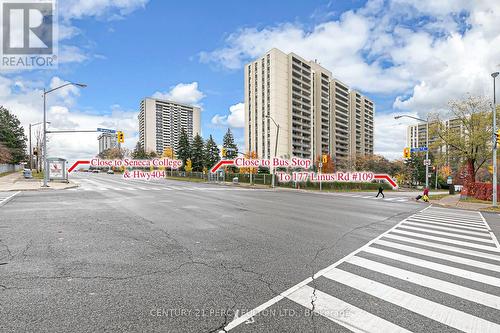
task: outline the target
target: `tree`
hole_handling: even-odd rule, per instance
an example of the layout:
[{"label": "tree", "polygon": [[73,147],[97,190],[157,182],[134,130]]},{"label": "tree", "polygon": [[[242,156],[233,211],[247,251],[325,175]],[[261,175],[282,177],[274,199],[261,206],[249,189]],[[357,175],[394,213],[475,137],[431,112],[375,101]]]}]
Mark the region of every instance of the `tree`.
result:
[{"label": "tree", "polygon": [[127,150],[123,148],[120,149],[116,147],[114,148],[110,148],[103,151],[97,155],[99,158],[104,159],[123,159],[127,152]]},{"label": "tree", "polygon": [[198,133],[194,138],[193,140],[191,152],[192,167],[194,172],[199,172],[203,171],[204,163],[204,143],[202,138]]},{"label": "tree", "polygon": [[1,142],[0,144],[0,163],[10,163],[12,159],[12,156],[9,149],[4,145]]},{"label": "tree", "polygon": [[15,164],[20,162],[26,159],[26,142],[27,140],[23,128],[20,124],[18,118],[7,109],[0,105],[0,143],[4,145],[10,152],[11,158],[9,162]]},{"label": "tree", "polygon": [[138,141],[133,152],[132,153],[132,158],[135,159],[147,159],[148,157],[148,155],[140,143]]},{"label": "tree", "polygon": [[223,148],[227,149],[226,158],[229,159],[233,159],[237,157],[238,153],[238,149],[236,144],[235,144],[233,135],[230,129],[229,127],[226,133],[223,138]]},{"label": "tree", "polygon": [[[473,190],[476,179],[476,173],[491,156],[491,148],[493,132],[492,125],[492,111],[488,100],[481,97],[470,96],[463,100],[450,101],[449,104],[453,117],[463,130],[457,130],[457,126],[447,126],[441,125],[437,131],[437,135],[442,144],[447,146],[449,151],[466,163],[466,172],[462,194],[466,196],[471,195]],[[439,124],[443,124],[438,115],[435,117]]]},{"label": "tree", "polygon": [[189,139],[187,134],[184,128],[182,128],[181,133],[179,138],[177,151],[176,153],[179,159],[183,161],[183,165],[182,169],[185,170],[185,168],[187,160],[191,158],[191,149]]},{"label": "tree", "polygon": [[218,147],[216,143],[213,139],[212,135],[210,135],[208,140],[206,141],[205,148],[205,157],[204,159],[205,163],[205,167],[209,170],[217,163],[219,162],[220,158],[220,152]]}]

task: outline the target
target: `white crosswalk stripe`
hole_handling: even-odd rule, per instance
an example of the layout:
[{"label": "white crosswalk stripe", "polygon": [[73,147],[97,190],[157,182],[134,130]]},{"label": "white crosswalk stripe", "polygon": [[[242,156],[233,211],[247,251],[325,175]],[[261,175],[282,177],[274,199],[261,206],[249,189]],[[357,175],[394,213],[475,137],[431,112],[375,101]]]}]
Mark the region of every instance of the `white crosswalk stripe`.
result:
[{"label": "white crosswalk stripe", "polygon": [[20,192],[5,191],[1,191],[3,192],[0,192],[0,207]]},{"label": "white crosswalk stripe", "polygon": [[389,196],[381,197],[383,196],[376,197],[375,193],[371,195],[362,194],[344,193],[339,192],[337,193],[327,193],[330,195],[346,197],[361,199],[376,200],[380,200],[386,202],[408,202],[413,200],[413,198],[407,197],[403,197],[399,196],[395,197]]},{"label": "white crosswalk stripe", "polygon": [[[493,288],[500,288],[500,246],[481,213],[430,207],[408,218],[359,249],[288,290],[256,309],[257,313],[285,298],[303,306],[354,332],[409,332],[412,324],[402,316],[398,316],[398,309],[420,315],[425,320],[465,332],[478,333],[500,333],[500,295]],[[356,297],[372,297],[386,303],[390,309],[382,317],[379,308],[375,314],[368,301],[363,303]],[[354,310],[352,318],[341,318],[329,315],[332,309],[347,308]],[[232,329],[240,323],[229,323],[226,328]],[[318,287],[313,280],[324,279]],[[350,296],[353,288],[359,296]],[[441,297],[433,297],[437,292]],[[343,289],[347,291],[336,294]]]},{"label": "white crosswalk stripe", "polygon": [[132,192],[137,191],[141,192],[150,191],[154,192],[167,191],[244,191],[249,189],[221,186],[197,187],[188,185],[168,185],[157,182],[153,183],[130,181],[123,181],[108,179],[101,181],[97,178],[90,179],[86,178],[79,178],[74,181],[81,186],[67,191],[96,191],[100,192],[113,191],[125,192],[132,191]]}]

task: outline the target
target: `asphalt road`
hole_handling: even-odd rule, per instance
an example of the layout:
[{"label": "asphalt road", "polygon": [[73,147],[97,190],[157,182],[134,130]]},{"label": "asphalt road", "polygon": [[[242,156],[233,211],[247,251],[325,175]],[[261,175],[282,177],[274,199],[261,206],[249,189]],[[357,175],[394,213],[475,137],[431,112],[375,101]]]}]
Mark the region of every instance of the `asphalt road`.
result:
[{"label": "asphalt road", "polygon": [[[156,182],[124,181],[117,175],[95,174],[74,174],[81,187],[73,190],[19,193],[0,204],[0,331],[67,332],[218,332],[224,329],[236,332],[388,332],[392,331],[437,332],[467,331],[474,332],[498,332],[500,300],[500,251],[479,214],[431,207],[420,213],[428,205],[411,201],[374,199],[372,194],[325,194],[290,191],[259,190],[165,180]],[[492,229],[498,228],[497,215],[486,215]],[[419,213],[401,225],[400,221]],[[386,199],[397,195],[387,192]]]}]

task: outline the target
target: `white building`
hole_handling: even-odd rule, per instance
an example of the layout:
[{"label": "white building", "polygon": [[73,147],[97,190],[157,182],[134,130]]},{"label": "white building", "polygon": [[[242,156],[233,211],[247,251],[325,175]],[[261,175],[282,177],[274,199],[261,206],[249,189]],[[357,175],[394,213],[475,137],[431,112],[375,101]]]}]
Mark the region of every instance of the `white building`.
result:
[{"label": "white building", "polygon": [[98,136],[99,147],[99,154],[106,150],[118,147],[116,133],[103,133]]},{"label": "white building", "polygon": [[154,151],[160,154],[168,147],[174,148],[176,151],[182,128],[187,132],[189,140],[192,140],[195,135],[200,133],[201,125],[201,111],[199,107],[189,105],[170,101],[151,98],[146,98],[141,101],[139,118],[139,136],[140,143],[147,153]]}]

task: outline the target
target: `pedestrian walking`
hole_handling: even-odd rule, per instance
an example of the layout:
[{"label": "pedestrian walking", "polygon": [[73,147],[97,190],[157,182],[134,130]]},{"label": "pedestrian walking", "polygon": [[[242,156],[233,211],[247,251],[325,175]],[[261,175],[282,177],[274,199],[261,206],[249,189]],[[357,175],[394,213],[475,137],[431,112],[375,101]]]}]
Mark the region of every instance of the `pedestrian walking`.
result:
[{"label": "pedestrian walking", "polygon": [[425,202],[429,202],[429,189],[427,188],[425,188],[422,195],[419,195],[415,198],[417,202],[418,201],[421,199]]},{"label": "pedestrian walking", "polygon": [[385,196],[383,192],[384,189],[383,186],[380,186],[378,189],[378,194],[377,192],[376,198],[378,198],[381,193],[383,199],[384,197],[385,199]]}]

